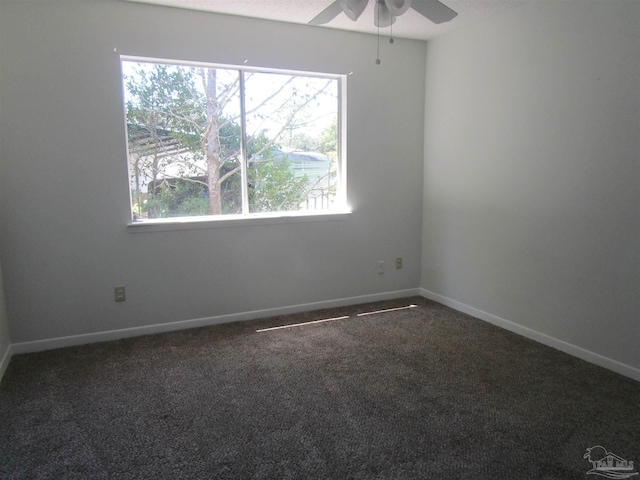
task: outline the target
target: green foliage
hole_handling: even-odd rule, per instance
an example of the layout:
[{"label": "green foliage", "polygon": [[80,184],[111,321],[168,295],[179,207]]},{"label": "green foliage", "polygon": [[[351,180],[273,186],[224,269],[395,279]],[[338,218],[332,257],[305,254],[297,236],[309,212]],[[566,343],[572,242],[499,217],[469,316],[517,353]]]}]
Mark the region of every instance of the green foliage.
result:
[{"label": "green foliage", "polygon": [[208,200],[206,187],[201,183],[197,183],[185,180],[178,179],[171,183],[167,182],[162,183],[156,190],[155,195],[151,195],[146,204],[146,207],[150,218],[162,218],[199,215],[206,215],[208,212]]},{"label": "green foliage", "polygon": [[301,151],[311,152],[318,151],[318,141],[313,137],[303,132],[298,132],[291,137],[289,141],[289,148],[296,150]]},{"label": "green foliage", "polygon": [[249,191],[250,213],[298,210],[305,198],[304,188],[308,182],[306,175],[301,178],[297,179],[291,169],[291,163],[287,158],[280,160],[270,160],[254,163],[249,171],[250,187]]},{"label": "green foliage", "polygon": [[[264,209],[265,205],[272,203],[277,204],[283,195],[277,193],[277,186],[271,184],[267,177],[272,180],[279,179],[283,182],[279,187],[285,190],[295,187],[289,183],[295,180],[291,171],[291,177],[280,170],[290,167],[289,163],[275,169],[270,166],[275,159],[272,147],[279,147],[271,143],[266,130],[263,129],[255,135],[247,137],[247,154],[249,158],[248,179],[250,208],[250,212],[259,211],[264,212],[273,210]],[[240,172],[237,172],[222,183],[222,198],[223,214],[242,214],[242,193]],[[266,190],[255,193],[256,180],[263,185],[270,185]],[[260,210],[254,210],[253,205],[261,205]],[[274,201],[270,203],[269,196],[274,194]],[[222,169],[224,174],[231,170]],[[270,175],[273,169],[276,175]],[[233,169],[235,164],[228,167]],[[262,200],[255,200],[258,196]]]},{"label": "green foliage", "polygon": [[317,144],[317,151],[324,154],[328,157],[333,160],[337,157],[337,141],[338,137],[337,132],[337,121],[334,120],[331,124],[324,129],[319,138]]},{"label": "green foliage", "polygon": [[127,102],[127,122],[133,127],[129,129],[129,140],[134,140],[142,134],[146,134],[150,137],[147,147],[164,148],[159,138],[163,136],[175,139],[183,148],[196,153],[201,149],[199,137],[193,131],[206,125],[205,107],[206,99],[204,95],[196,86],[196,69],[170,65],[154,64],[152,69],[139,66],[133,75],[125,76],[125,84],[130,97]]}]

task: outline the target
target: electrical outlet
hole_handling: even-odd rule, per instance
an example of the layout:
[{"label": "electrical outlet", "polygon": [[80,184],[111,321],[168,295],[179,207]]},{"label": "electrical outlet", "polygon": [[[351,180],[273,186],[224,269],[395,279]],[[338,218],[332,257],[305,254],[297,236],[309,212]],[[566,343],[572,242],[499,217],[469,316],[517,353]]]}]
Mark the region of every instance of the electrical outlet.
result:
[{"label": "electrical outlet", "polygon": [[403,262],[402,257],[397,257],[395,260],[395,268],[398,269],[402,269],[403,267]]},{"label": "electrical outlet", "polygon": [[126,295],[125,286],[118,286],[114,287],[114,300],[117,302],[121,302],[126,300]]},{"label": "electrical outlet", "polygon": [[384,274],[384,261],[378,261],[378,274]]}]

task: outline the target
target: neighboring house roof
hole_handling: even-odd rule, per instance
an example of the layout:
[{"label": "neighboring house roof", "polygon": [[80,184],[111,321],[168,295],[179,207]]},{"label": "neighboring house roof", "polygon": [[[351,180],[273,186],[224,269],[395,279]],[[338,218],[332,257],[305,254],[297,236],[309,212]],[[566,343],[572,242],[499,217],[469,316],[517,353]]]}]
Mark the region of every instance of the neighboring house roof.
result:
[{"label": "neighboring house roof", "polygon": [[320,153],[316,152],[309,152],[305,151],[293,150],[286,152],[281,149],[277,148],[273,148],[272,151],[277,158],[283,158],[286,156],[292,162],[316,162],[329,163],[330,161],[328,157]]}]

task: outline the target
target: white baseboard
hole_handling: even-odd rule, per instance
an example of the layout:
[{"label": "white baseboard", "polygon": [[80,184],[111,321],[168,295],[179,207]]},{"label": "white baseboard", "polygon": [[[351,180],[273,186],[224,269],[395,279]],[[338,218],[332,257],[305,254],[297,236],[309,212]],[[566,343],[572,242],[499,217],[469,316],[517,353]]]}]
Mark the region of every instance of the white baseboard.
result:
[{"label": "white baseboard", "polygon": [[214,325],[303,312],[393,299],[420,295],[419,288],[374,294],[282,307],[223,315],[144,326],[48,339],[11,344],[13,354],[29,353],[59,348],[139,336]]},{"label": "white baseboard", "polygon": [[0,381],[1,381],[6,370],[8,366],[10,360],[13,353],[13,349],[11,344],[9,344],[7,349],[4,354],[0,360]]},{"label": "white baseboard", "polygon": [[636,368],[555,338],[441,295],[423,288],[411,289],[345,298],[290,306],[259,310],[138,327],[18,343],[11,344],[0,361],[0,381],[5,371],[12,355],[119,339],[213,325],[323,309],[415,296],[419,295],[510,331],[628,377],[640,382],[640,369]]},{"label": "white baseboard", "polygon": [[640,369],[631,366],[555,338],[494,315],[420,287],[420,295],[426,298],[437,302],[469,315],[525,337],[545,345],[561,351],[591,363],[605,368],[640,382]]}]

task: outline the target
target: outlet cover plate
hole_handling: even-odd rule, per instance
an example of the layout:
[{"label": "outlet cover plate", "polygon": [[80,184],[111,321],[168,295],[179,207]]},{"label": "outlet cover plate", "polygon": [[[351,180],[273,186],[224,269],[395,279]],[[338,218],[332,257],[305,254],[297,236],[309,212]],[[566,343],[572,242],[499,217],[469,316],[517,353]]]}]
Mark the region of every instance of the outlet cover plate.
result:
[{"label": "outlet cover plate", "polygon": [[114,287],[114,300],[117,302],[121,302],[126,300],[126,295],[125,286],[118,286]]}]

